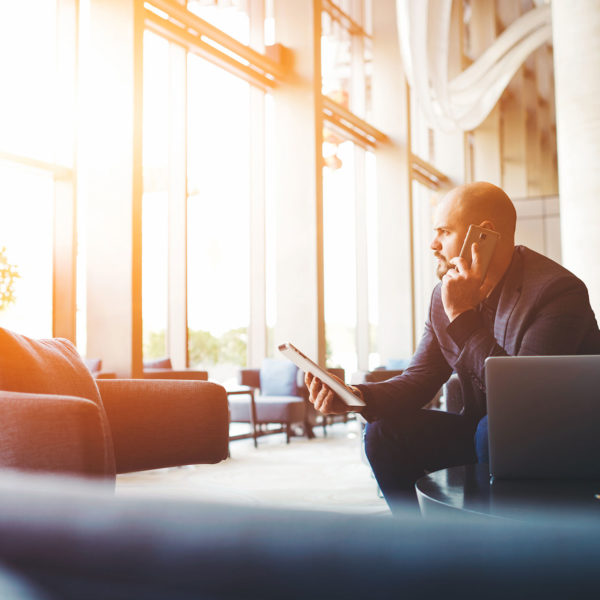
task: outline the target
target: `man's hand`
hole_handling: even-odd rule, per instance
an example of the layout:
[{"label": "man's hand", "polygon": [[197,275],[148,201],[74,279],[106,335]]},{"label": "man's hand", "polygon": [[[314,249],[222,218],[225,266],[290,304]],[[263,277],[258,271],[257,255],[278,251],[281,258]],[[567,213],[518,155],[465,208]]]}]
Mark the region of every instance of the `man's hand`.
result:
[{"label": "man's hand", "polygon": [[475,308],[486,297],[490,290],[488,285],[483,285],[481,272],[479,248],[477,243],[473,243],[471,248],[472,262],[470,268],[462,257],[452,258],[449,262],[456,267],[448,270],[442,280],[442,300],[445,312],[451,322],[462,313]]},{"label": "man's hand", "polygon": [[[345,414],[357,409],[353,409],[347,405],[325,384],[311,374],[306,372],[305,377],[305,382],[309,392],[309,399],[314,406],[316,410],[326,415],[331,414]],[[335,375],[331,375],[341,383],[345,383]],[[362,398],[362,394],[356,389],[357,394]]]}]

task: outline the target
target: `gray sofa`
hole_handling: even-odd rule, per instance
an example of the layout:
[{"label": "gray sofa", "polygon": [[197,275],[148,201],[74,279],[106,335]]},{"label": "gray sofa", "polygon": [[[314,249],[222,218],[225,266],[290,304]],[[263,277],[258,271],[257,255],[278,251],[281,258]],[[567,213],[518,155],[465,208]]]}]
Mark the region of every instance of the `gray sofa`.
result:
[{"label": "gray sofa", "polygon": [[63,473],[100,478],[113,483],[117,473],[197,463],[214,463],[228,457],[228,414],[225,389],[217,384],[202,381],[159,381],[104,379],[95,380],[70,342],[58,339],[34,340],[0,328],[0,468]]}]

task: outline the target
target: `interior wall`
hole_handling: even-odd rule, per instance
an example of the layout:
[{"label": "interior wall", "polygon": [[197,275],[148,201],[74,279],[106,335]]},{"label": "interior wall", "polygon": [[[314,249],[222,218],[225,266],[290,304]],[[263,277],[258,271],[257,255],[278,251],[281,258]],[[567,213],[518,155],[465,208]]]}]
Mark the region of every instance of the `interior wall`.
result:
[{"label": "interior wall", "polygon": [[559,199],[557,195],[521,198],[513,198],[517,214],[517,225],[515,235],[515,243],[524,245],[560,263],[562,261]]}]

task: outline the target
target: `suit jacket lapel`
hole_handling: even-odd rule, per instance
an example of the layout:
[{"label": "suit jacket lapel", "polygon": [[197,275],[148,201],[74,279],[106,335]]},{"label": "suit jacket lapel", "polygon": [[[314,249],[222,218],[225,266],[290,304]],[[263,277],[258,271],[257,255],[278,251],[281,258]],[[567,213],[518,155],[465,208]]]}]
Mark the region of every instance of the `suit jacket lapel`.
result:
[{"label": "suit jacket lapel", "polygon": [[494,323],[494,336],[500,345],[511,355],[513,348],[507,348],[507,338],[509,321],[514,309],[521,294],[522,286],[522,271],[523,267],[521,254],[516,247],[513,256],[513,258],[506,274],[506,278],[500,296]]}]

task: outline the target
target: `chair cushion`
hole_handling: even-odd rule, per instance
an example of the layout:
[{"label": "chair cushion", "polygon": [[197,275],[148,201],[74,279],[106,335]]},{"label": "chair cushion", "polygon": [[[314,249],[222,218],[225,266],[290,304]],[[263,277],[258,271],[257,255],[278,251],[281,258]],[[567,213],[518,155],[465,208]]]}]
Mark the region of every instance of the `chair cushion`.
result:
[{"label": "chair cushion", "polygon": [[297,376],[298,367],[290,361],[266,358],[263,361],[260,371],[260,387],[262,396],[298,396]]},{"label": "chair cushion", "polygon": [[172,363],[170,358],[167,357],[163,358],[148,360],[143,360],[143,368],[154,369],[172,369]]},{"label": "chair cushion", "polygon": [[114,472],[114,451],[107,418],[95,380],[78,353],[74,345],[68,340],[59,338],[35,340],[0,327],[0,389],[6,391],[24,392],[78,397],[90,400],[97,404],[103,417],[107,472]]},{"label": "chair cushion", "polygon": [[[271,396],[267,397],[260,395],[256,397],[256,417],[258,423],[283,423],[287,424],[296,423],[300,423],[304,421],[306,412],[306,405],[303,399],[297,396]],[[229,400],[230,418],[231,422],[250,422],[250,400],[244,396],[230,396]]]}]

